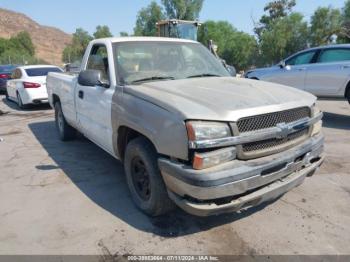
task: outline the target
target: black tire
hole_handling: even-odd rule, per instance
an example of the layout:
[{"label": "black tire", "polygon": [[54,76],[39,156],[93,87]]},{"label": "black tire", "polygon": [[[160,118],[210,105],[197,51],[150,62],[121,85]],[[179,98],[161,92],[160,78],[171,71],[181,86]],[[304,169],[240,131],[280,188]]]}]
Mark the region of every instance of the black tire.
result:
[{"label": "black tire", "polygon": [[[151,216],[158,216],[163,215],[172,210],[175,206],[168,196],[167,190],[158,167],[158,155],[153,145],[146,139],[142,137],[140,137],[133,140],[127,145],[124,162],[124,168],[125,170],[127,183],[133,199],[137,207],[145,213]],[[136,173],[139,162],[144,164],[143,165],[144,171],[141,167]],[[143,180],[138,180],[137,177],[139,177],[142,172]]]},{"label": "black tire", "polygon": [[26,109],[29,107],[27,105],[23,104],[23,102],[19,93],[17,91],[17,103],[20,109]]},{"label": "black tire", "polygon": [[5,97],[7,101],[11,100],[9,98],[9,96],[6,88],[5,91]]},{"label": "black tire", "polygon": [[349,82],[345,96],[346,100],[347,98],[348,101],[350,105],[350,84]]},{"label": "black tire", "polygon": [[55,112],[55,119],[56,127],[59,137],[62,141],[66,141],[73,140],[76,136],[76,130],[67,123],[63,114],[63,113],[60,102],[56,102],[54,106]]}]

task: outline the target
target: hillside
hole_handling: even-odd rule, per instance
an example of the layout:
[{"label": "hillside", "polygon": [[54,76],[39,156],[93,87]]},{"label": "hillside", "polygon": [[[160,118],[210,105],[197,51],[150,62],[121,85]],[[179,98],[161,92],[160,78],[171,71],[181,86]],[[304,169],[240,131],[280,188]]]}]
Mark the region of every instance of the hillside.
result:
[{"label": "hillside", "polygon": [[70,43],[72,36],[58,29],[53,27],[43,26],[37,23],[31,19],[27,16],[23,14],[0,8],[0,37],[5,38],[9,38],[13,36],[22,31],[27,31],[31,36],[34,46],[35,44],[36,57],[43,59],[48,62],[53,64],[60,65],[62,64],[61,58],[63,49],[66,45]]}]

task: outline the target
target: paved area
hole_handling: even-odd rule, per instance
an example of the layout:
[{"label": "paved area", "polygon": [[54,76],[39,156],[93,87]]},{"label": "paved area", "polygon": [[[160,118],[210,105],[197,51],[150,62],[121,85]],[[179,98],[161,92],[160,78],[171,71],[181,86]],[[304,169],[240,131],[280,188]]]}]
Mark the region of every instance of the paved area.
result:
[{"label": "paved area", "polygon": [[350,254],[350,105],[342,101],[320,101],[319,105],[325,113],[324,124],[324,132],[326,136],[326,161],[317,174],[273,203],[240,213],[208,218],[199,218],[188,215],[179,210],[166,217],[158,218],[150,218],[142,214],[134,207],[127,189],[122,165],[92,143],[82,137],[73,142],[63,143],[57,139],[53,119],[53,112],[50,108],[43,106],[24,111],[19,110],[15,104],[7,102],[2,96],[0,100],[0,136],[3,140],[0,144],[0,254],[168,254],[210,254],[214,255],[227,254]]}]

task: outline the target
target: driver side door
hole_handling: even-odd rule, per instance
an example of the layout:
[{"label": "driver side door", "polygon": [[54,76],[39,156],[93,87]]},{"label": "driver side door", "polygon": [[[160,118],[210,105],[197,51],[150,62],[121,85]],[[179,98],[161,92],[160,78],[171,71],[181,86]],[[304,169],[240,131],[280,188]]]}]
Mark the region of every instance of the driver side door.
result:
[{"label": "driver side door", "polygon": [[[111,84],[108,88],[100,85],[92,86],[84,86],[77,83],[75,94],[76,100],[76,107],[78,124],[84,135],[107,151],[113,154],[112,141],[112,134],[111,113],[112,99],[114,92],[114,88]],[[97,44],[92,47],[85,69],[99,70],[101,73],[103,81],[107,83],[111,83],[110,78],[111,73],[108,60],[108,55],[106,46],[101,44]]]}]

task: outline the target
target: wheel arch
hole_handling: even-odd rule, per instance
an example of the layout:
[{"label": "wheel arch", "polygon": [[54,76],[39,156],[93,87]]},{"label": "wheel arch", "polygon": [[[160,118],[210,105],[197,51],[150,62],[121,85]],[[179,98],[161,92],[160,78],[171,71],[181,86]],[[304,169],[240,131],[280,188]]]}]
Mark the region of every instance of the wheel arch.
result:
[{"label": "wheel arch", "polygon": [[117,148],[117,154],[120,160],[123,161],[124,159],[126,148],[129,142],[136,138],[141,137],[145,138],[147,140],[151,143],[157,153],[157,151],[156,147],[150,138],[136,130],[127,126],[120,126],[118,129],[117,144],[115,148],[116,150]]}]

